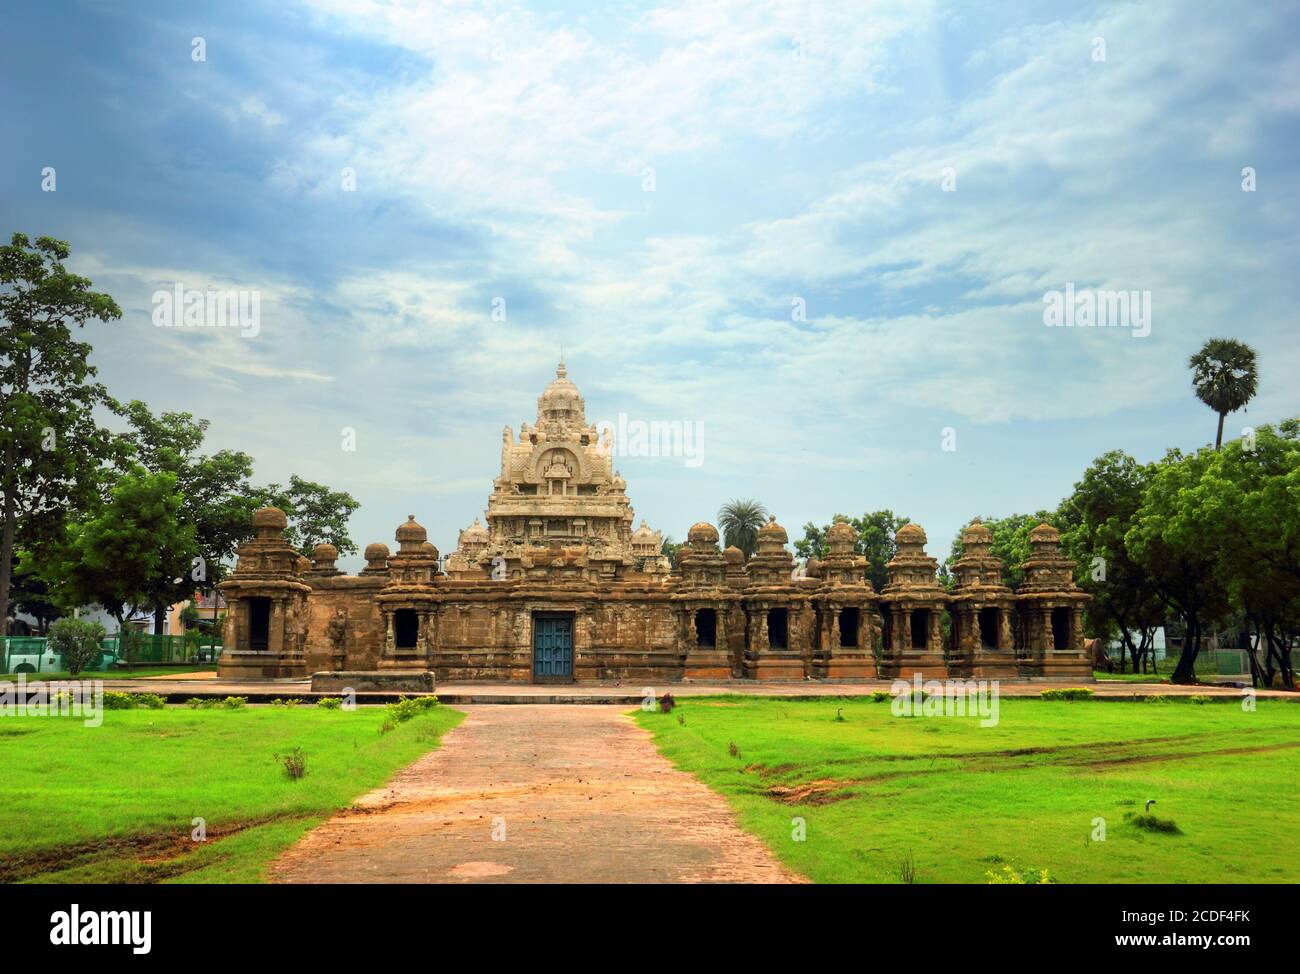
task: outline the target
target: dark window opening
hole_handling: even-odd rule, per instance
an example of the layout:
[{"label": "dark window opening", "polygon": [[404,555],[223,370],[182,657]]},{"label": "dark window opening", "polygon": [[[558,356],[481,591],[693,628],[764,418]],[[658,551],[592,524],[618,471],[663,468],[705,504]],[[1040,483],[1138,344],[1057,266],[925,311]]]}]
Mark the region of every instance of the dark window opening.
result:
[{"label": "dark window opening", "polygon": [[1053,608],[1051,615],[1051,622],[1054,650],[1064,650],[1070,648],[1070,610],[1066,608]]},{"label": "dark window opening", "polygon": [[252,651],[267,651],[269,647],[269,638],[271,599],[267,597],[254,597],[249,599],[249,646]]},{"label": "dark window opening", "polygon": [[419,621],[417,612],[412,609],[397,609],[394,615],[394,635],[396,648],[414,648],[418,645]]},{"label": "dark window opening", "polygon": [[769,642],[769,647],[775,649],[785,649],[788,645],[788,611],[783,608],[774,608],[768,611],[767,619]]},{"label": "dark window opening", "polygon": [[924,649],[928,647],[929,639],[930,611],[925,609],[916,609],[911,612],[910,624],[911,630],[911,649]]},{"label": "dark window opening", "polygon": [[716,646],[716,611],[712,609],[701,609],[696,612],[695,619],[695,624],[698,646],[711,648]]},{"label": "dark window opening", "polygon": [[998,636],[1000,620],[999,610],[995,608],[982,608],[979,613],[980,636],[982,645],[987,648],[996,648],[998,644]]},{"label": "dark window opening", "polygon": [[859,609],[854,606],[841,609],[839,616],[839,643],[841,647],[854,647],[858,646]]}]

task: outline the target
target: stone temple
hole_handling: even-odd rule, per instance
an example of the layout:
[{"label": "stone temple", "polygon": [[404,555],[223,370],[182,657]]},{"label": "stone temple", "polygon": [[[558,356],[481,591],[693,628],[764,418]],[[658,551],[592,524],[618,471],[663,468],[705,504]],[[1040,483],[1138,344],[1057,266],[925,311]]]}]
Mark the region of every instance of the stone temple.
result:
[{"label": "stone temple", "polygon": [[747,559],[737,547],[720,548],[718,530],[704,521],[691,526],[674,569],[662,552],[662,534],[635,520],[625,481],[613,467],[612,445],[587,421],[583,399],[562,364],[538,400],[536,423],[503,430],[500,473],[494,481],[485,516],[460,532],[456,549],[444,561],[413,514],[395,529],[396,552],[378,541],[365,547],[366,566],[355,576],[338,571],[334,546],[317,545],[309,561],[284,541],[285,514],[269,507],[253,515],[254,538],[240,548],[235,572],[219,586],[228,603],[220,677],[264,679],[313,677],[313,686],[430,688],[436,683],[464,681],[565,682],[582,681],[859,680],[883,678],[1091,678],[1091,663],[1082,640],[1082,610],[1088,596],[1076,587],[1056,530],[1045,524],[1034,529],[1024,583],[1015,592],[1003,585],[989,530],[976,521],[963,531],[964,555],[953,567],[954,587],[942,587],[920,526],[899,529],[887,586],[875,592],[849,524],[831,526],[826,557],[796,567],[785,530],[773,519],[758,531],[757,551]]}]

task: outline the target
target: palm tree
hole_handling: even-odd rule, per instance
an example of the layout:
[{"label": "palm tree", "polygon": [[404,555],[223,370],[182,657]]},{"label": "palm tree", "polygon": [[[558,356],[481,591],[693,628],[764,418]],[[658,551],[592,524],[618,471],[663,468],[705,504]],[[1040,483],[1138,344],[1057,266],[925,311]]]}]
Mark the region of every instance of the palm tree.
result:
[{"label": "palm tree", "polygon": [[1243,408],[1256,394],[1258,377],[1255,351],[1248,344],[1232,339],[1212,338],[1205,343],[1201,350],[1189,359],[1189,367],[1193,373],[1193,385],[1197,397],[1218,414],[1218,428],[1215,445],[1216,451],[1220,448],[1226,415]]},{"label": "palm tree", "polygon": [[742,551],[747,559],[755,553],[758,531],[768,520],[768,512],[762,504],[751,499],[731,501],[721,507],[718,513],[718,522],[723,534],[723,542],[725,546],[735,546]]}]

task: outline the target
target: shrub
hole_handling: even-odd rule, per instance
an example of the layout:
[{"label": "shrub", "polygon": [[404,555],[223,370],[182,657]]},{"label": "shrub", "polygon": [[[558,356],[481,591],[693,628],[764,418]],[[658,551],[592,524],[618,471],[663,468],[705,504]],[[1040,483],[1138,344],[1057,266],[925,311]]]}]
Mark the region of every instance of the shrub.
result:
[{"label": "shrub", "polygon": [[133,709],[137,706],[132,693],[115,691],[104,691],[102,705],[105,710],[122,710]]},{"label": "shrub", "polygon": [[740,751],[735,742],[729,742],[729,753],[732,758],[740,758]]},{"label": "shrub", "polygon": [[387,719],[397,723],[405,722],[420,714],[432,709],[438,705],[438,699],[432,696],[411,698],[401,697],[395,702],[387,704],[385,708]]},{"label": "shrub", "polygon": [[301,704],[302,702],[301,698],[276,698],[271,701],[272,706],[283,707],[295,707]]},{"label": "shrub", "polygon": [[1127,820],[1136,827],[1146,831],[1170,834],[1181,834],[1181,830],[1173,820],[1163,819],[1148,813],[1136,815],[1126,815]]},{"label": "shrub", "polygon": [[1143,702],[1157,704],[1165,704],[1170,703],[1172,698],[1167,695],[1148,695],[1142,698]]},{"label": "shrub", "polygon": [[1043,700],[1063,700],[1070,701],[1090,699],[1093,695],[1093,691],[1088,688],[1054,688],[1041,691],[1040,695]]},{"label": "shrub", "polygon": [[100,658],[102,641],[106,635],[104,627],[97,623],[71,618],[64,618],[56,621],[49,627],[48,648],[52,651],[61,654],[71,676],[75,677],[83,670]]},{"label": "shrub", "polygon": [[166,702],[164,697],[153,693],[138,693],[114,691],[105,691],[103,695],[103,710],[128,710],[140,708],[151,709],[163,709]]},{"label": "shrub", "polygon": [[[987,883],[991,885],[1024,885],[1029,884],[1023,875],[1008,864],[1004,866],[1000,874],[990,870],[986,871]],[[1050,885],[1055,883],[1047,869],[1042,869],[1038,873],[1032,884],[1037,885]]]},{"label": "shrub", "polygon": [[337,710],[341,707],[342,699],[338,697],[321,697],[316,700],[315,705],[320,708],[328,710]]},{"label": "shrub", "polygon": [[201,698],[193,697],[186,700],[186,705],[193,709],[241,709],[247,706],[247,697],[237,696],[228,696],[224,699],[210,698]]},{"label": "shrub", "polygon": [[871,700],[876,703],[890,701],[892,698],[892,694],[886,690],[874,690],[871,695]]},{"label": "shrub", "polygon": [[659,702],[660,711],[666,714],[671,713],[675,705],[675,699],[672,694],[665,692]]},{"label": "shrub", "polygon": [[295,747],[290,753],[283,756],[276,755],[276,759],[282,764],[285,775],[291,780],[299,780],[306,774],[305,755],[300,747]]},{"label": "shrub", "polygon": [[1212,702],[1212,698],[1208,695],[1197,694],[1191,695],[1187,698],[1190,702],[1200,705],[1201,704],[1207,704]]}]

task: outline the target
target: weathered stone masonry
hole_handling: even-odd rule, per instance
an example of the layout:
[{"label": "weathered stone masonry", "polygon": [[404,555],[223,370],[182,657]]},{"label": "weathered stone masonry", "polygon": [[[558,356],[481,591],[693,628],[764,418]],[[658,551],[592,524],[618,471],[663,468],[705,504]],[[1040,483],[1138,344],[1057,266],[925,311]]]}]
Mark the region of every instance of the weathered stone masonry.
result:
[{"label": "weathered stone masonry", "polygon": [[642,523],[635,531],[625,481],[612,467],[612,447],[585,418],[584,402],[561,366],[538,401],[537,424],[503,432],[501,474],[494,480],[485,519],[460,532],[457,550],[443,562],[413,515],[396,529],[397,552],[378,542],[365,548],[366,567],[355,577],[338,571],[334,547],[318,544],[309,563],[283,540],[284,513],[271,507],[254,514],[255,538],[240,548],[235,573],[219,587],[229,604],[220,669],[222,678],[287,678],[328,671],[431,672],[438,682],[540,680],[536,657],[548,631],[562,642],[560,679],[657,683],[679,680],[851,680],[904,677],[1091,678],[1091,665],[1082,643],[1082,608],[1088,597],[1075,584],[1056,531],[1045,523],[1033,531],[1023,585],[1015,592],[1003,585],[989,530],[976,521],[963,531],[964,555],[954,566],[955,588],[939,586],[921,527],[900,528],[884,591],[874,591],[849,524],[834,524],[827,535],[828,555],[797,570],[785,530],[773,519],[759,530],[757,550],[748,561],[734,546],[720,551],[718,530],[703,521],[690,528],[675,571],[660,552],[662,535]]}]

